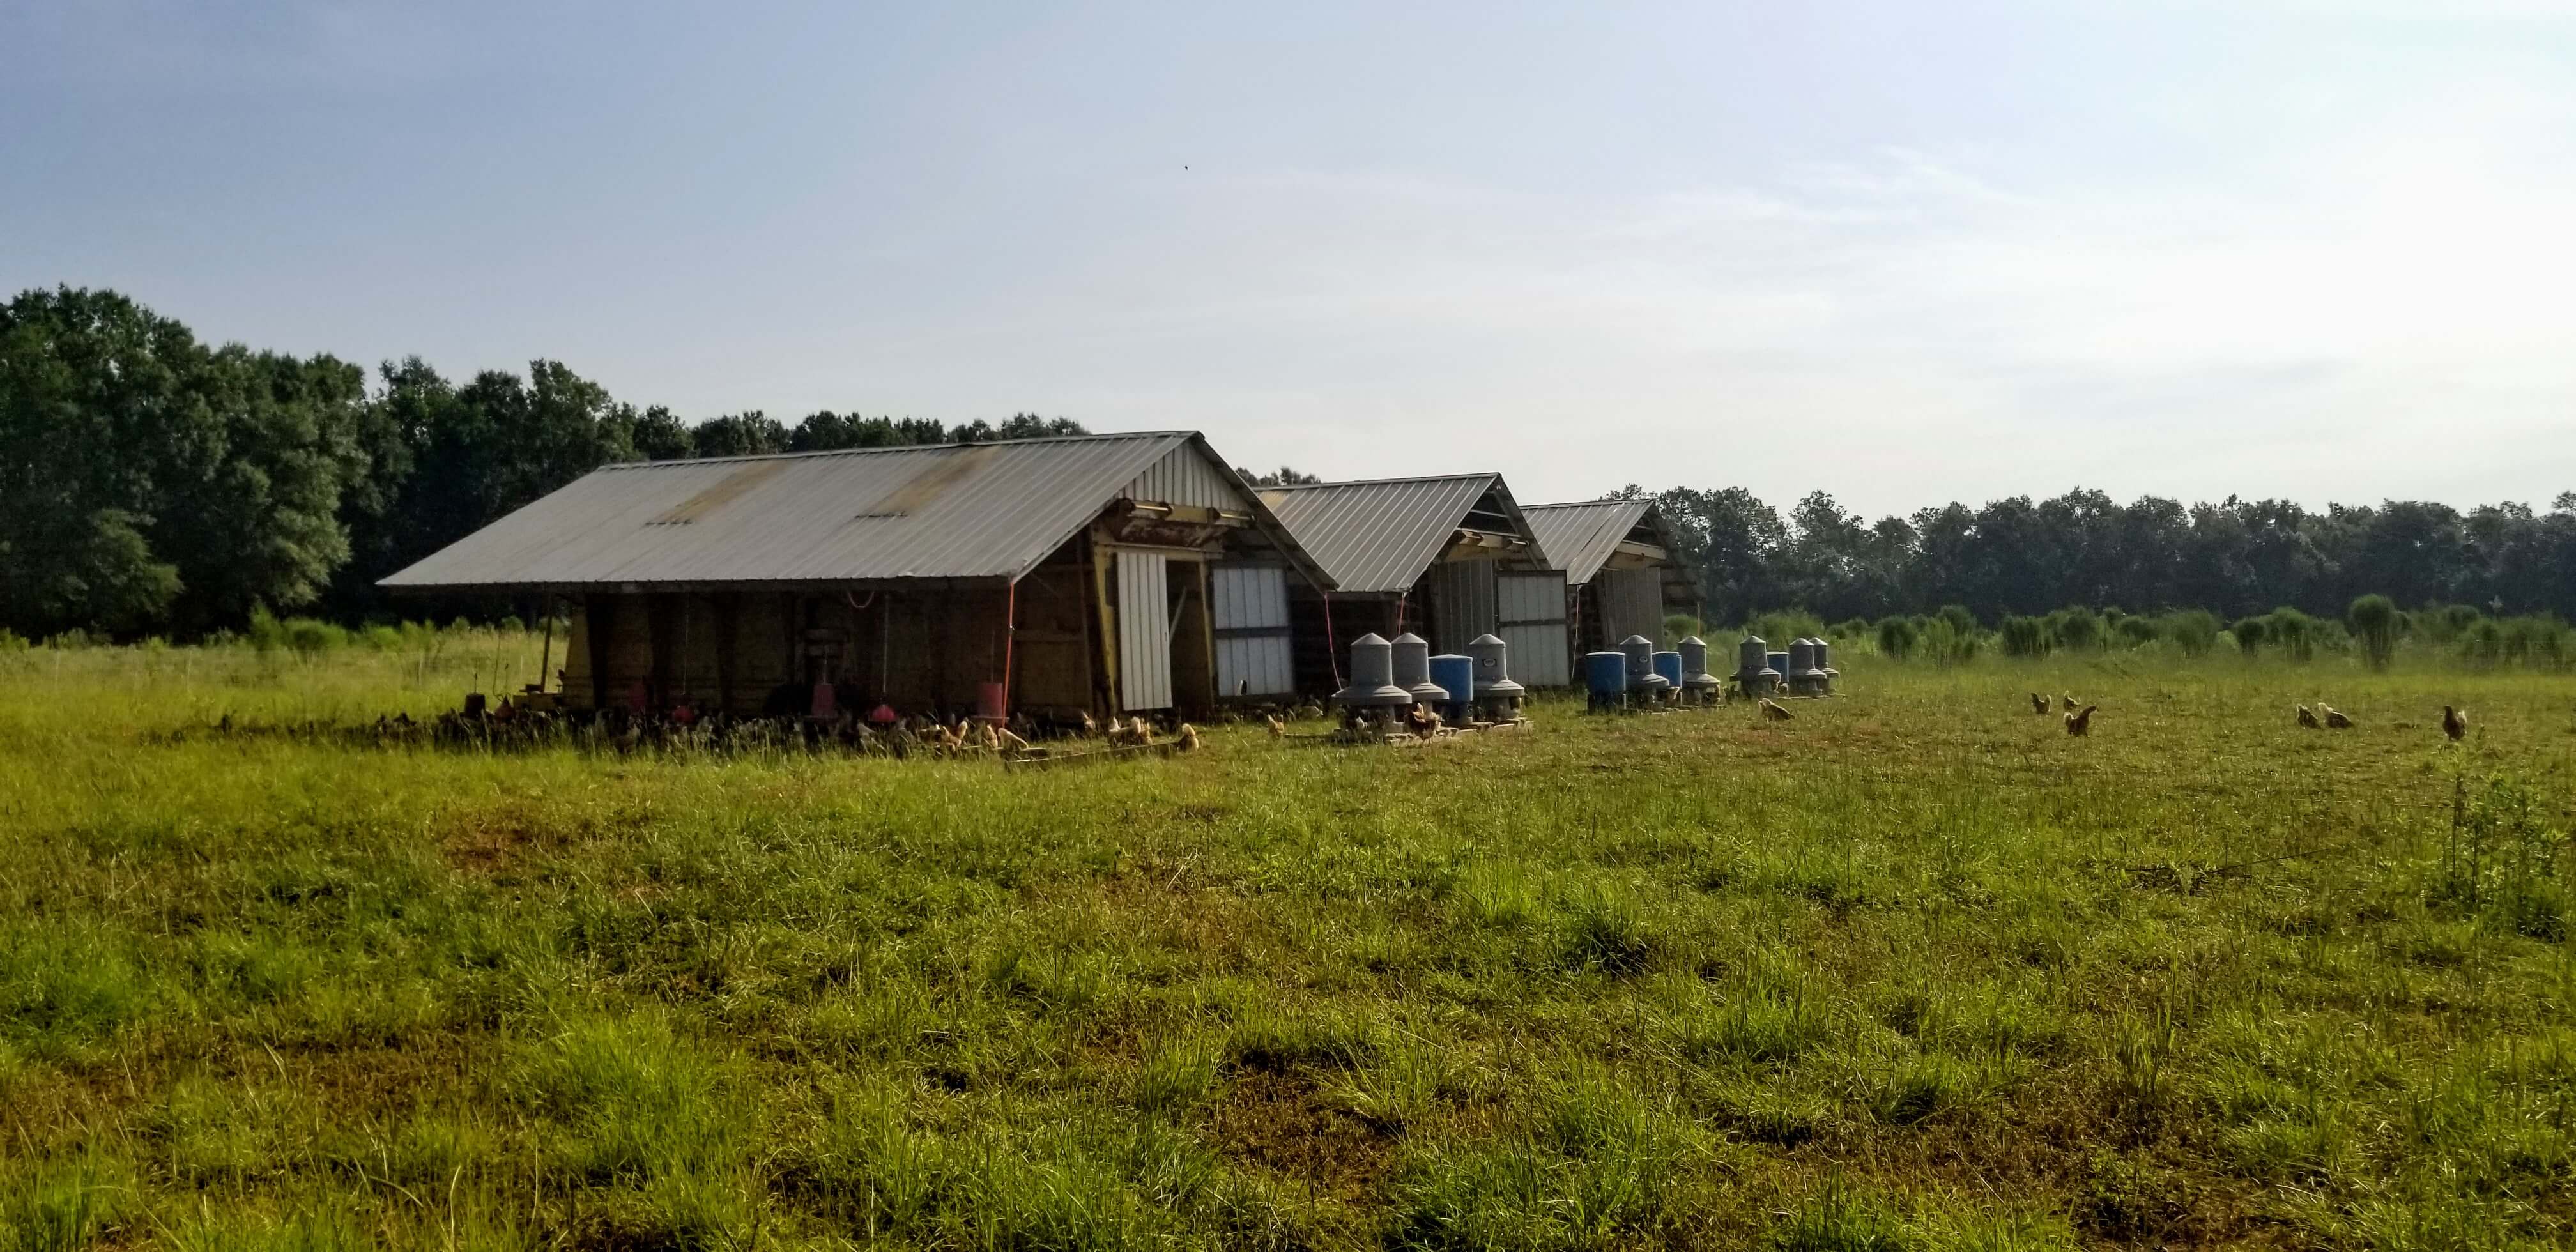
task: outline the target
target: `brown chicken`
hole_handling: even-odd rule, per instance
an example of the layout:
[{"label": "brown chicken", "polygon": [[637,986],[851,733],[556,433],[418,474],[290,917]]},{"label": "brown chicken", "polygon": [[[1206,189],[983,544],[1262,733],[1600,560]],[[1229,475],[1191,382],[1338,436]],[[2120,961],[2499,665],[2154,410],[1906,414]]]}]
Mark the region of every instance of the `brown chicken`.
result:
[{"label": "brown chicken", "polygon": [[1777,721],[1791,720],[1793,715],[1787,708],[1768,698],[1760,698],[1759,707],[1765,719]]},{"label": "brown chicken", "polygon": [[2445,705],[2442,726],[2446,737],[2453,742],[2461,741],[2467,732],[2469,722],[2467,710]]},{"label": "brown chicken", "polygon": [[2029,697],[2036,715],[2047,715],[2051,710],[2051,702],[2047,697],[2037,693],[2030,693]]},{"label": "brown chicken", "polygon": [[2089,735],[2089,719],[2099,706],[2087,705],[2079,711],[2067,713],[2064,720],[2066,732],[2071,736],[2082,737]]},{"label": "brown chicken", "polygon": [[2320,702],[2319,708],[2323,711],[2325,724],[2329,729],[2350,729],[2354,727],[2354,722],[2349,716]]},{"label": "brown chicken", "polygon": [[2313,711],[2305,704],[2296,705],[2298,723],[2302,728],[2311,729],[2319,729],[2321,724]]},{"label": "brown chicken", "polygon": [[2070,693],[2061,693],[2064,712],[2072,712],[2076,710],[2078,703],[2077,699]]},{"label": "brown chicken", "polygon": [[1200,746],[1199,733],[1193,724],[1184,722],[1179,725],[1177,734],[1179,739],[1177,752],[1195,752]]},{"label": "brown chicken", "polygon": [[1275,739],[1284,737],[1286,730],[1286,724],[1276,714],[1264,714],[1270,737]]}]

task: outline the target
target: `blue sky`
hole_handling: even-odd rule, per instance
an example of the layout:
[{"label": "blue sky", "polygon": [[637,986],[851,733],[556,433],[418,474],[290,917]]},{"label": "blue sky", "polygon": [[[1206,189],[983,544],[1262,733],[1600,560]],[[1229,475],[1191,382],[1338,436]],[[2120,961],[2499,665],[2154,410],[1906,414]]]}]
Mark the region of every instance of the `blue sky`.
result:
[{"label": "blue sky", "polygon": [[1780,506],[1821,487],[1865,514],[2094,485],[2119,497],[2530,500],[2576,488],[2576,3],[2218,3],[1090,6],[38,3],[0,9],[0,285],[112,285],[216,338],[373,361],[417,352],[454,376],[551,355],[629,399],[700,416],[755,407],[788,420],[819,407],[960,421],[1032,409],[1104,429],[1201,428],[1235,461],[1350,477],[1500,468],[1525,501],[1587,497],[1623,483],[1748,486]]}]

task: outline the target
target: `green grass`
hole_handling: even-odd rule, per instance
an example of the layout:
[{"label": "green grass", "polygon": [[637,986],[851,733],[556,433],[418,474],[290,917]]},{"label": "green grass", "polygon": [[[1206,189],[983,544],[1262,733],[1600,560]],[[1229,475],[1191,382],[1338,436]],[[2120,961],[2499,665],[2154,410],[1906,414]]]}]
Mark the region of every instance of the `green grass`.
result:
[{"label": "green grass", "polygon": [[[2503,672],[2076,656],[1943,667],[1847,659],[1844,695],[1768,725],[1745,709],[1606,720],[1543,703],[1537,733],[1409,751],[1296,750],[1226,727],[1196,756],[1018,775],[975,761],[375,748],[283,731],[435,710],[536,668],[526,637],[448,632],[435,650],[29,650],[0,662],[0,1247],[332,1247],[1577,1248],[2550,1247],[2576,1240],[2576,960],[2569,939],[2576,679]],[[2101,703],[2087,740],[2027,711],[2034,689]],[[2350,733],[2298,731],[2289,706],[2324,698],[2361,721]],[[2469,745],[2442,743],[2442,703],[2476,711]]]}]

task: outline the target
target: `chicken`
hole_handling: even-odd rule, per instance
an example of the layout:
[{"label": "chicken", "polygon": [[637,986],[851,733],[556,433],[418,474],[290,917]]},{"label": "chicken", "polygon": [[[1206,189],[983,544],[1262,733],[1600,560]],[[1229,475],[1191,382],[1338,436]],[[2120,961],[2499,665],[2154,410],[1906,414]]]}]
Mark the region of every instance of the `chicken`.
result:
[{"label": "chicken", "polygon": [[1177,731],[1179,739],[1177,751],[1185,753],[1197,751],[1200,746],[1199,734],[1194,725],[1185,722],[1180,724]]},{"label": "chicken", "polygon": [[994,739],[993,747],[998,751],[1006,750],[1013,753],[1027,753],[1030,749],[1030,744],[1024,737],[1013,731],[1005,729],[998,732]]},{"label": "chicken", "polygon": [[2051,702],[2046,696],[2036,693],[2030,693],[2029,698],[2034,710],[2035,714],[2044,716],[2051,711]]},{"label": "chicken", "polygon": [[1129,731],[1132,741],[1140,746],[1151,744],[1153,738],[1151,729],[1141,717],[1130,717]]},{"label": "chicken", "polygon": [[2313,729],[2320,728],[2320,723],[2314,712],[2306,704],[2297,704],[2296,709],[2298,723],[2302,728]]},{"label": "chicken", "polygon": [[1276,714],[1265,714],[1265,719],[1270,737],[1275,739],[1284,737],[1286,730],[1286,724]]},{"label": "chicken", "polygon": [[2350,717],[2342,712],[2320,702],[2319,708],[2323,711],[2325,726],[2334,729],[2351,729],[2355,725]]},{"label": "chicken", "polygon": [[2064,711],[2071,713],[2076,710],[2078,703],[2077,699],[2070,693],[2061,693],[2061,698]]},{"label": "chicken", "polygon": [[2064,720],[2065,730],[2070,736],[2083,737],[2089,735],[2089,719],[2099,706],[2087,705],[2079,711],[2066,714]]},{"label": "chicken", "polygon": [[1777,721],[1792,720],[1793,714],[1783,706],[1766,697],[1759,700],[1759,707],[1763,716],[1767,719]]},{"label": "chicken", "polygon": [[1099,724],[1087,710],[1079,713],[1081,732],[1082,736],[1089,737],[1099,733]]},{"label": "chicken", "polygon": [[2447,738],[2454,742],[2462,741],[2467,731],[2469,722],[2467,710],[2445,705],[2442,723],[2443,730]]},{"label": "chicken", "polygon": [[952,728],[940,724],[937,729],[939,746],[945,751],[954,752],[963,748],[964,742]]},{"label": "chicken", "polygon": [[1416,704],[1408,708],[1406,716],[1407,728],[1413,732],[1426,737],[1437,734],[1443,725],[1443,720],[1438,713],[1426,705]]}]

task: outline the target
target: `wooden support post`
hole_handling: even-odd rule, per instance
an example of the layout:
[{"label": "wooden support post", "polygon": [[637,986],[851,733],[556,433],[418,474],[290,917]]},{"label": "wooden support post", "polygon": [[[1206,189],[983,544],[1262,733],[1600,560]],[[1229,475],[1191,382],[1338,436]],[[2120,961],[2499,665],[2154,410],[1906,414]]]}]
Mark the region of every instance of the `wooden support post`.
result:
[{"label": "wooden support post", "polygon": [[551,665],[551,648],[554,620],[553,597],[540,597],[538,610],[545,615],[540,665],[534,690],[540,693],[547,691],[549,684],[548,671]]},{"label": "wooden support post", "polygon": [[740,602],[740,594],[733,592],[719,592],[712,598],[716,639],[717,708],[729,715],[733,712],[735,653]]},{"label": "wooden support post", "polygon": [[585,596],[585,627],[588,645],[593,713],[603,712],[608,708],[609,672],[614,635],[613,624],[618,610],[620,597],[612,593]]},{"label": "wooden support post", "polygon": [[1101,545],[1096,527],[1086,538],[1086,552],[1091,571],[1093,591],[1087,613],[1094,637],[1098,671],[1095,677],[1099,703],[1104,717],[1116,717],[1119,712],[1118,689],[1117,622],[1110,584],[1110,564],[1114,559],[1114,551]]}]

